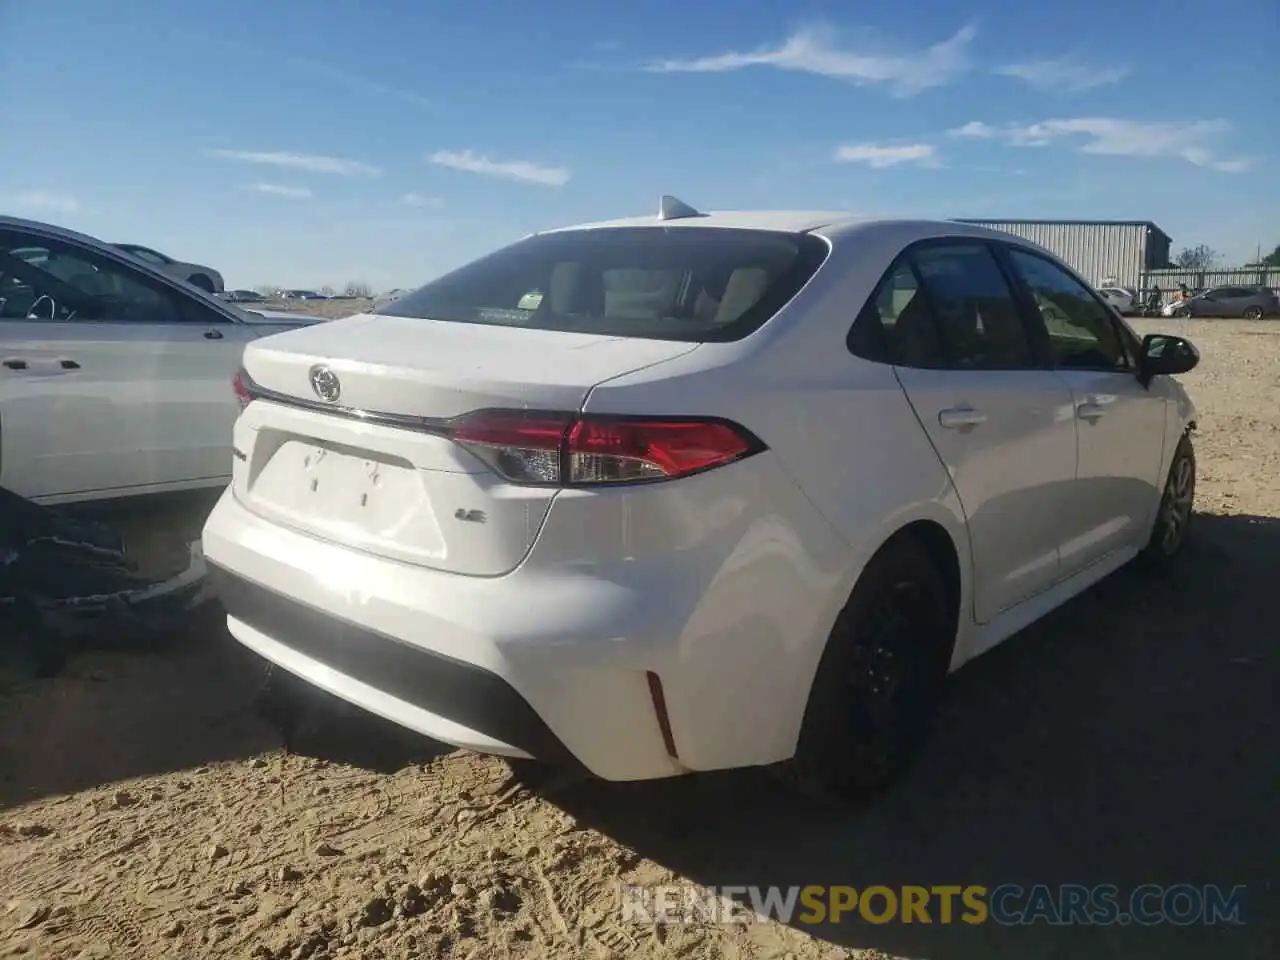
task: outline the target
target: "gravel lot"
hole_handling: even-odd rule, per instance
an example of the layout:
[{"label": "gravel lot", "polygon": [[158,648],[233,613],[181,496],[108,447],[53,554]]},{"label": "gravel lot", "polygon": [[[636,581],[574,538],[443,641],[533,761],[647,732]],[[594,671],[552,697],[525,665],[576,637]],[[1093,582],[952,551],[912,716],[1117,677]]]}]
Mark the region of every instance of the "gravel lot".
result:
[{"label": "gravel lot", "polygon": [[[938,738],[909,779],[868,810],[838,813],[802,805],[753,772],[629,786],[544,783],[497,760],[454,753],[335,708],[320,718],[292,755],[250,708],[262,671],[212,622],[169,651],[82,654],[61,678],[0,691],[0,956],[47,957],[697,957],[755,958],[898,957],[1275,957],[1276,898],[1272,883],[1280,842],[1277,817],[1275,624],[1280,617],[1280,322],[1138,321],[1139,328],[1183,333],[1200,345],[1203,365],[1185,378],[1200,407],[1198,514],[1183,565],[1170,580],[1153,582],[1124,571],[957,674]],[[905,884],[1210,883],[1249,886],[1246,926],[1236,928],[1017,928],[850,923],[804,930],[763,922],[736,927],[651,928],[620,923],[615,883],[690,880],[705,884]]]}]

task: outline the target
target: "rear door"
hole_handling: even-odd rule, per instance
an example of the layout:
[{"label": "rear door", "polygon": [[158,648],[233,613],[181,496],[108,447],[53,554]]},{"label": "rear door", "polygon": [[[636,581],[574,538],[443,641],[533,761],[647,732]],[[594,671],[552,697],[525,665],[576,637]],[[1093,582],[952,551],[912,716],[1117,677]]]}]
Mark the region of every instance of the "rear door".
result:
[{"label": "rear door", "polygon": [[1148,531],[1162,490],[1161,468],[1167,402],[1160,394],[1148,390],[1137,380],[1136,361],[1113,316],[1084,283],[1056,263],[1026,249],[1007,247],[1009,263],[1042,317],[1054,366],[1071,391],[1073,414],[1077,429],[1078,453],[1074,489],[1062,506],[1075,534],[1062,545],[1063,574],[1070,575],[1126,546],[1141,545]]},{"label": "rear door", "polygon": [[966,515],[971,539],[975,618],[981,623],[1053,585],[1059,577],[1059,544],[1072,536],[1063,512],[1075,471],[1076,443],[1069,388],[1056,374],[1038,363],[1013,294],[994,253],[982,242],[956,239],[916,245],[898,260],[877,297],[886,335],[892,343],[896,374],[937,453],[949,472]]},{"label": "rear door", "polygon": [[1235,318],[1242,317],[1247,307],[1256,304],[1256,292],[1247,288],[1235,287],[1228,287],[1221,290],[1220,308],[1224,317]]}]

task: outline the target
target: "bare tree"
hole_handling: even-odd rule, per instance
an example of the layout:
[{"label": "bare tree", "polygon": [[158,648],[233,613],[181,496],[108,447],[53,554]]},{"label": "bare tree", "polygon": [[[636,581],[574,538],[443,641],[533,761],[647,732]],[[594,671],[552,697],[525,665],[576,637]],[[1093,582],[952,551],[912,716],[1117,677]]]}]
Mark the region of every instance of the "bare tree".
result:
[{"label": "bare tree", "polygon": [[351,281],[346,284],[345,291],[345,295],[350,298],[360,298],[367,299],[372,297],[372,288],[368,283],[361,281]]},{"label": "bare tree", "polygon": [[1198,270],[1210,269],[1220,258],[1220,254],[1205,244],[1201,244],[1195,247],[1185,248],[1179,252],[1173,261],[1175,266],[1183,269]]}]

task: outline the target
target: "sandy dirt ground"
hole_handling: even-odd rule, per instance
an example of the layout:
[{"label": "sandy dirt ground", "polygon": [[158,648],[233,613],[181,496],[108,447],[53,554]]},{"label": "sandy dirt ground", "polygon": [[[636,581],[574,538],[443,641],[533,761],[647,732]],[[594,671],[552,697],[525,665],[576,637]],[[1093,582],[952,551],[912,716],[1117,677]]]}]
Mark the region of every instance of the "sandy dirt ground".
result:
[{"label": "sandy dirt ground", "polygon": [[336,319],[357,314],[370,308],[374,302],[370,299],[352,298],[342,298],[330,300],[271,300],[256,304],[251,303],[237,305],[247,309],[261,309],[274,311],[302,313],[329,319]]},{"label": "sandy dirt ground", "polygon": [[[1277,850],[1277,624],[1280,612],[1280,322],[1139,321],[1190,336],[1202,348],[1202,366],[1184,379],[1200,404],[1198,514],[1181,568],[1166,582],[1123,571],[957,674],[936,740],[916,768],[889,795],[861,810],[811,808],[752,771],[638,785],[557,782],[498,760],[458,753],[333,707],[288,754],[277,732],[251,709],[263,670],[213,620],[161,652],[84,652],[60,678],[9,688],[0,698],[0,957],[103,958],[711,957],[810,960],[839,957],[1275,957]],[[621,922],[616,884],[683,881],[710,885],[1108,883],[1127,889],[1142,883],[1247,885],[1246,923],[1234,928],[871,925],[858,919],[810,929],[771,922],[663,927]]]}]

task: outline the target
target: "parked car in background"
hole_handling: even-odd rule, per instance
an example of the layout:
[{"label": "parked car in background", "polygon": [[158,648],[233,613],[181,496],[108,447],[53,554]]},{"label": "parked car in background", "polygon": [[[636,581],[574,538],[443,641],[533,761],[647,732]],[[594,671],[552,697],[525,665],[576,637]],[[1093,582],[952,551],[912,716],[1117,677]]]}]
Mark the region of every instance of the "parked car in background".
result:
[{"label": "parked car in background", "polygon": [[219,272],[208,266],[178,261],[151,248],[129,243],[117,243],[112,245],[166,273],[183,280],[208,293],[216,293],[224,290],[224,280]]},{"label": "parked car in background", "polygon": [[1098,292],[1104,300],[1123,316],[1131,316],[1137,313],[1140,305],[1137,292],[1129,288],[1117,286],[1104,286],[1098,288]]},{"label": "parked car in background", "polygon": [[312,300],[326,300],[331,298],[321,293],[309,290],[295,289],[282,290],[280,294],[281,299]]},{"label": "parked car in background", "polygon": [[269,317],[240,310],[186,284],[171,273],[99,240],[46,224],[0,216],[0,486],[44,504],[107,500],[137,494],[194,490],[225,485],[231,472],[231,430],[238,410],[231,382],[246,344],[260,335],[316,321],[306,316]]},{"label": "parked car in background", "polygon": [[970,225],[784,212],[705,214],[665,197],[660,215],[539,233],[461,268],[374,312],[274,336],[246,347],[232,481],[204,528],[203,542],[234,637],[260,655],[329,692],[416,731],[468,749],[571,765],[614,781],[773,763],[816,792],[844,797],[889,782],[923,744],[947,675],[1136,557],[1161,567],[1177,554],[1192,514],[1194,406],[1172,375],[1194,368],[1199,354],[1179,336],[1139,337],[1061,260],[1026,240]]},{"label": "parked car in background", "polygon": [[1183,317],[1205,317],[1258,319],[1280,316],[1280,300],[1270,289],[1262,287],[1221,286],[1212,288],[1183,301],[1175,301],[1165,306],[1162,312],[1164,316]]},{"label": "parked car in background", "polygon": [[265,302],[267,299],[264,295],[254,290],[239,289],[222,292],[219,297],[227,302],[238,303],[254,303]]}]

